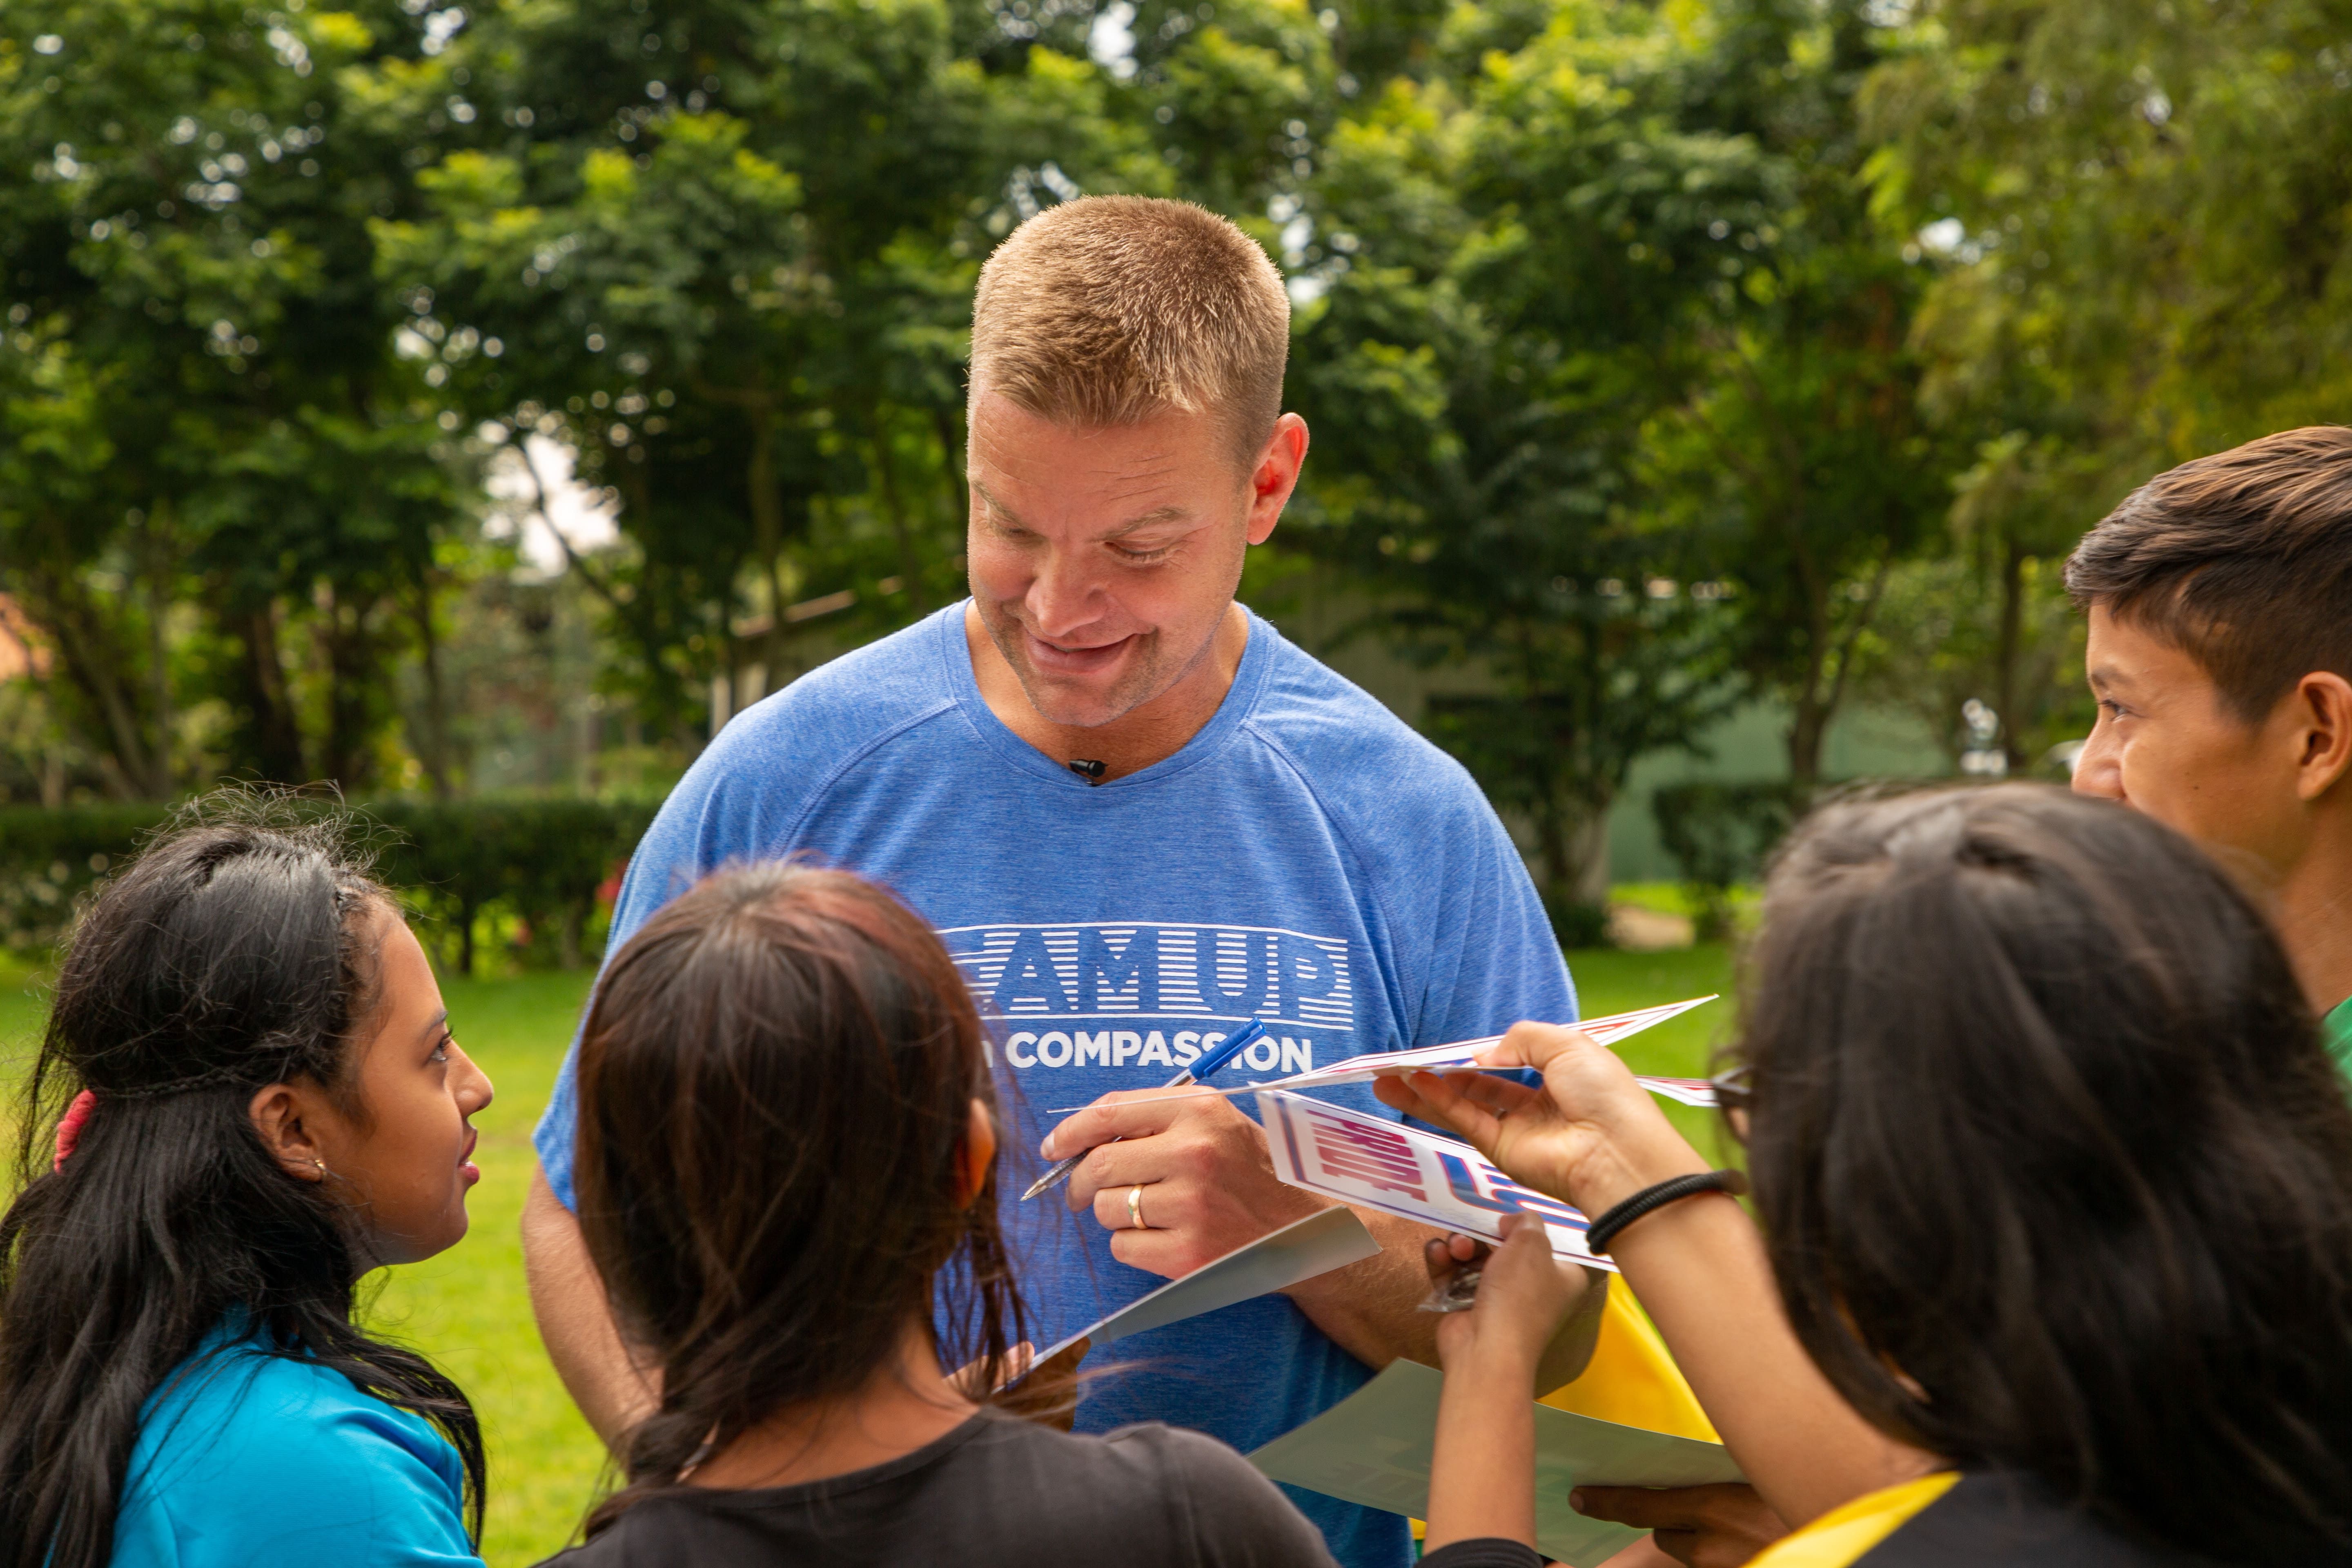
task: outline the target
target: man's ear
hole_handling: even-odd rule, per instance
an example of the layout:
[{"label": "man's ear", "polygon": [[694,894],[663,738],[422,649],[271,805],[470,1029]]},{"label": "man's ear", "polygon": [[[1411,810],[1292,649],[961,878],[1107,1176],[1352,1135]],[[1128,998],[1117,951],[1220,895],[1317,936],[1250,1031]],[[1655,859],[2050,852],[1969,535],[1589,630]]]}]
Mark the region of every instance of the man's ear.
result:
[{"label": "man's ear", "polygon": [[308,1181],[321,1181],[326,1173],[321,1152],[305,1124],[306,1097],[293,1085],[282,1082],[261,1088],[248,1103],[248,1116],[265,1148],[289,1174]]},{"label": "man's ear", "polygon": [[1244,535],[1251,545],[1262,544],[1270,537],[1299,479],[1308,445],[1308,433],[1304,418],[1294,413],[1283,413],[1252,468],[1250,479],[1250,503]]},{"label": "man's ear", "polygon": [[2337,673],[2322,671],[2307,674],[2298,682],[2294,696],[2300,743],[2297,769],[2298,795],[2304,801],[2315,800],[2342,782],[2352,770],[2352,682]]},{"label": "man's ear", "polygon": [[959,1208],[968,1207],[979,1194],[992,1169],[998,1145],[994,1117],[984,1101],[975,1097],[971,1101],[965,1135],[958,1155],[956,1204]]}]

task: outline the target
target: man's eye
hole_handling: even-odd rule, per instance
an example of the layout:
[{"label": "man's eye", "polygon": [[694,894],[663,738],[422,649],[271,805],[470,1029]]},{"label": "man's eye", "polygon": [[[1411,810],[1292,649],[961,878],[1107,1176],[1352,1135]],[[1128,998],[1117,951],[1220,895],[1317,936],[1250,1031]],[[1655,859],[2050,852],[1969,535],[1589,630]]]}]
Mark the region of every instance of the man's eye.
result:
[{"label": "man's eye", "polygon": [[1123,560],[1131,564],[1147,564],[1153,563],[1167,557],[1172,551],[1173,545],[1163,545],[1148,549],[1121,546],[1118,548],[1118,552]]}]

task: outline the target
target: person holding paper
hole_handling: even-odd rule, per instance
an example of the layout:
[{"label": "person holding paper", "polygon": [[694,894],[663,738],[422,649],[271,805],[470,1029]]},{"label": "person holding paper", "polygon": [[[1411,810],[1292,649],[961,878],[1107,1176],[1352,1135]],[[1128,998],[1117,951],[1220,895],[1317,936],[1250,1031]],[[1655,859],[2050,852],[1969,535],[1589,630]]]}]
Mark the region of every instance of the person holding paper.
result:
[{"label": "person holding paper", "polygon": [[[888,885],[938,931],[995,1025],[1017,1093],[1005,1134],[1024,1157],[1053,1131],[1048,1160],[1104,1142],[1070,1184],[1076,1217],[1051,1195],[1005,1210],[1042,1344],[1054,1342],[1180,1275],[1326,1205],[1275,1180],[1257,1125],[1224,1100],[1116,1104],[1057,1132],[1058,1110],[1160,1086],[1254,1019],[1268,1031],[1224,1076],[1276,1077],[1355,1055],[1481,1036],[1516,1018],[1572,1019],[1576,997],[1541,903],[1506,831],[1463,769],[1234,600],[1246,551],[1272,534],[1307,456],[1307,426],[1280,407],[1289,310],[1281,278],[1257,245],[1223,219],[1178,202],[1102,196],[1053,205],[1013,233],[983,268],[975,307],[969,417],[969,599],[824,667],[733,719],[674,791],[630,865],[612,928],[615,949],[669,900],[720,865],[805,853]],[[1399,1355],[1435,1358],[1419,1249],[1430,1231],[1368,1212],[1381,1256],[1121,1344],[1146,1371],[1090,1384],[1080,1431],[1161,1419],[1250,1449],[1314,1417]],[[631,1426],[654,1397],[622,1351],[574,1217],[575,1075],[568,1064],[536,1137],[541,1173],[527,1205],[524,1247],[543,1339],[576,1400],[608,1440]],[[1349,1568],[1394,1568],[1411,1559],[1402,1519],[1302,1493],[1297,1498]],[[1561,1378],[1580,1364],[1606,1292],[1594,1289],[1550,1361]],[[1367,1110],[1379,1105],[1362,1086],[1339,1092]]]},{"label": "person holding paper", "polygon": [[1590,1237],[1633,1281],[1761,1500],[1799,1529],[1753,1559],[1758,1568],[1938,1568],[1954,1563],[2152,1568],[2180,1563],[2352,1563],[2352,1115],[2294,968],[2256,906],[2192,843],[2154,821],[2042,786],[2015,784],[1831,806],[1802,826],[1769,879],[1733,1071],[1717,1079],[1747,1144],[1761,1235],[1619,1060],[1570,1029],[1521,1025],[1488,1059],[1542,1070],[1541,1089],[1489,1075],[1387,1080],[1381,1093],[1395,1108],[1452,1125],[1518,1180],[1593,1215]]},{"label": "person holding paper", "polygon": [[[2073,769],[2074,790],[2146,813],[2222,853],[2258,885],[2336,1063],[2352,1077],[2352,428],[2319,426],[2283,432],[2179,466],[2142,484],[2080,542],[2064,568],[2067,588],[2088,616],[2084,670],[2100,715]],[[1591,1501],[1596,1515],[1659,1530],[1660,1545],[1695,1568],[1733,1568],[1786,1529],[1748,1488],[1716,1487],[1664,1491],[1595,1488]]]}]

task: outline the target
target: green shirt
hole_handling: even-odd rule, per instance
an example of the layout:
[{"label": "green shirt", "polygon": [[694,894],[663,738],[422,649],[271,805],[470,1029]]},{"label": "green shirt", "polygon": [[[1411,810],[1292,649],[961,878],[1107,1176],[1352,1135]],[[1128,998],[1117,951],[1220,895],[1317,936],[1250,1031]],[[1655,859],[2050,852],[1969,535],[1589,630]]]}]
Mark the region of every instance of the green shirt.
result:
[{"label": "green shirt", "polygon": [[2347,1077],[2352,1077],[2352,999],[2348,999],[2330,1011],[2322,1020],[2323,1038],[2331,1055]]}]

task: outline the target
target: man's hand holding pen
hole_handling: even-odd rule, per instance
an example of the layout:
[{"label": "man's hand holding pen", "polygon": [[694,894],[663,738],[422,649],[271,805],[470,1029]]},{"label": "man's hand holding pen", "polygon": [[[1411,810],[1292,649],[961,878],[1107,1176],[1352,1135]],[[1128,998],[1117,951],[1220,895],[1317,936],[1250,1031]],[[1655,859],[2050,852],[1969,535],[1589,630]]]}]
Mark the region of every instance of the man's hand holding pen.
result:
[{"label": "man's hand holding pen", "polygon": [[1071,1174],[1066,1197],[1072,1211],[1089,1210],[1111,1232],[1111,1250],[1118,1261],[1166,1277],[1178,1278],[1253,1240],[1329,1205],[1276,1177],[1259,1126],[1227,1100],[1164,1089],[1115,1093],[1064,1120],[1047,1136],[1042,1152],[1050,1160],[1091,1148]]}]

